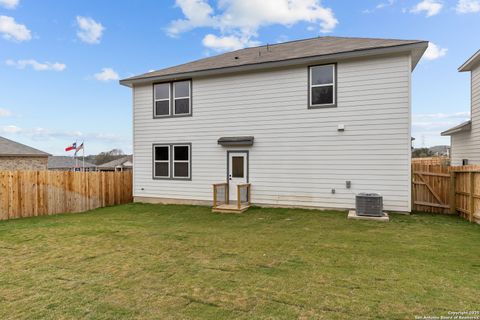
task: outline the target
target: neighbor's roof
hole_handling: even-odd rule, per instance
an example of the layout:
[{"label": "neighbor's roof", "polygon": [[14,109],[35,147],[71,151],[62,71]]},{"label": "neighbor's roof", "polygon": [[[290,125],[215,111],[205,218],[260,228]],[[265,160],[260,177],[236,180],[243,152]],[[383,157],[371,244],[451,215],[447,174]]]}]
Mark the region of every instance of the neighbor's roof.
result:
[{"label": "neighbor's roof", "polygon": [[[50,169],[56,169],[75,168],[76,166],[76,162],[74,158],[69,156],[50,156],[48,159],[48,163],[47,168]],[[90,168],[94,168],[97,166],[95,165],[85,161],[85,167]],[[81,158],[78,158],[78,167],[83,167],[83,162]]]},{"label": "neighbor's roof", "polygon": [[442,136],[446,136],[454,134],[471,130],[471,120],[469,120],[445,131],[441,133]]},{"label": "neighbor's roof", "polygon": [[117,167],[122,165],[127,162],[133,162],[133,157],[132,155],[128,155],[126,156],[97,166],[98,168],[107,169],[113,169]]},{"label": "neighbor's roof", "polygon": [[121,80],[120,83],[131,87],[134,83],[154,81],[204,75],[215,74],[286,65],[305,63],[321,60],[345,58],[382,53],[412,51],[412,70],[418,62],[428,46],[428,41],[363,38],[333,37],[328,36],[255,47],[242,49],[159,70]]},{"label": "neighbor's roof", "polygon": [[50,155],[50,154],[17,142],[7,139],[3,137],[0,137],[0,156],[21,156],[25,157],[29,156],[42,157],[46,157]]},{"label": "neighbor's roof", "polygon": [[466,71],[470,71],[480,63],[480,50],[478,50],[474,55],[470,57],[467,61],[458,68],[458,71],[462,72]]}]

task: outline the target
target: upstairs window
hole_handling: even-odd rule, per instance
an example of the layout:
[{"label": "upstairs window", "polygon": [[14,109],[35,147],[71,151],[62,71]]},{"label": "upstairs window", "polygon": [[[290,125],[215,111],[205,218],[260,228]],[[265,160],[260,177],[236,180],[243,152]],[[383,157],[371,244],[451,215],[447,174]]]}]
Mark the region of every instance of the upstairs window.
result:
[{"label": "upstairs window", "polygon": [[171,90],[170,87],[170,83],[163,83],[154,85],[154,115],[158,117],[159,116],[170,116],[170,94]]},{"label": "upstairs window", "polygon": [[190,95],[190,81],[183,81],[179,82],[173,82],[174,94],[174,115],[185,114],[190,114],[190,106],[191,102]]},{"label": "upstairs window", "polygon": [[315,108],[316,107],[331,107],[336,105],[336,64],[328,64],[330,65],[313,66],[309,68],[309,107]]},{"label": "upstairs window", "polygon": [[180,116],[191,115],[191,80],[181,81],[155,84],[153,85],[154,97],[154,118]]}]

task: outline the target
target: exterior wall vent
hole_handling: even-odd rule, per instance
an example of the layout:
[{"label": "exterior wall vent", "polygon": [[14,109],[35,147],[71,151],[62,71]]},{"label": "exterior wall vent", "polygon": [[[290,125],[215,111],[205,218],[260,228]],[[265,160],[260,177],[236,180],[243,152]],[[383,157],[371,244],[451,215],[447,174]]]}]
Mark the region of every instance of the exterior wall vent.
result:
[{"label": "exterior wall vent", "polygon": [[379,216],[377,217],[383,216],[383,199],[381,195],[374,193],[359,193],[356,197],[356,214],[360,216]]}]

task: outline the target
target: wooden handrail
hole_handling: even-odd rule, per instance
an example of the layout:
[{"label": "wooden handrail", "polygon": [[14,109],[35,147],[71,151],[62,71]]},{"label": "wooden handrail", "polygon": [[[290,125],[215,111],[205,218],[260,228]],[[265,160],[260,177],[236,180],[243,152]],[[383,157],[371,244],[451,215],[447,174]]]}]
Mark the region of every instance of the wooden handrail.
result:
[{"label": "wooden handrail", "polygon": [[225,204],[228,204],[229,202],[229,187],[228,183],[214,183],[213,185],[212,183],[213,191],[213,206],[214,208],[217,207],[218,201],[218,188],[220,187],[224,187],[224,200]]},{"label": "wooden handrail", "polygon": [[246,183],[242,184],[238,184],[237,187],[237,206],[240,210],[242,201],[241,200],[241,189],[244,188],[246,189],[246,198],[247,205],[250,205],[251,189],[251,184],[249,183]]},{"label": "wooden handrail", "polygon": [[215,184],[211,184],[214,186],[228,185],[228,183],[213,183]]},{"label": "wooden handrail", "polygon": [[243,184],[237,184],[238,187],[243,187],[252,185],[249,183],[245,183]]}]

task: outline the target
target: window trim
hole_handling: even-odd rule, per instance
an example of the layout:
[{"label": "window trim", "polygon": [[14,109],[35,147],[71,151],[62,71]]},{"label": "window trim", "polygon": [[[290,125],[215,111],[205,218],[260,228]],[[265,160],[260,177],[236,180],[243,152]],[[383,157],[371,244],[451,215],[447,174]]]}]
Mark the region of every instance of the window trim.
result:
[{"label": "window trim", "polygon": [[[191,80],[184,80],[180,81],[175,81],[171,83],[173,89],[172,102],[172,107],[173,115],[176,116],[186,116],[191,114],[191,97],[192,93],[191,86]],[[179,83],[180,82],[186,82],[188,83],[189,91],[189,96],[179,97],[175,97],[175,83]],[[176,100],[185,99],[189,98],[189,112],[187,113],[179,113],[177,114],[175,110],[175,104]]]},{"label": "window trim", "polygon": [[[182,79],[173,81],[169,81],[157,82],[152,83],[152,92],[153,108],[152,113],[153,119],[165,118],[188,117],[193,116],[193,83],[191,78],[186,79]],[[189,84],[190,93],[189,102],[189,113],[185,113],[175,114],[175,108],[174,104],[175,100],[174,93],[174,83],[179,82],[183,82],[188,80]],[[156,101],[166,101],[166,99],[155,99],[155,86],[161,84],[169,84],[169,115],[156,115]],[[181,99],[180,97],[176,99]],[[183,97],[184,99],[187,97]]]},{"label": "window trim", "polygon": [[[330,108],[337,107],[337,63],[327,63],[329,64],[312,65],[308,67],[308,86],[307,90],[308,94],[308,109],[326,108]],[[333,82],[328,84],[312,85],[312,72],[313,68],[322,66],[333,66]],[[312,96],[313,92],[312,88],[316,87],[329,86],[333,86],[333,103],[323,104],[312,104]]]},{"label": "window trim", "polygon": [[[171,99],[172,95],[172,83],[168,82],[165,82],[161,83],[157,83],[153,84],[153,114],[154,118],[159,118],[170,117],[172,113]],[[159,85],[163,85],[161,84],[168,84],[169,88],[168,86],[169,97],[166,99],[157,99],[155,93],[155,86]],[[168,101],[169,105],[168,107],[169,111],[167,115],[157,115],[156,112],[156,102],[158,102],[159,101]]]},{"label": "window trim", "polygon": [[[171,177],[171,146],[168,144],[153,144],[152,151],[152,175],[154,179],[170,179]],[[156,160],[155,156],[155,152],[157,147],[167,147],[168,149],[168,160]],[[155,164],[158,163],[167,163],[168,165],[168,176],[157,176],[155,170]]]},{"label": "window trim", "polygon": [[[190,179],[191,173],[191,146],[190,144],[173,144],[172,147],[172,152],[173,156],[172,159],[173,163],[172,170],[172,178],[176,179],[187,180],[185,179]],[[187,177],[183,177],[175,176],[175,167],[176,163],[187,163],[188,165],[188,175]],[[188,149],[188,160],[175,160],[175,148],[178,147],[185,147],[185,145]]]},{"label": "window trim", "polygon": [[[176,143],[152,143],[152,180],[175,180],[192,181],[192,143],[188,142],[180,142]],[[174,177],[174,146],[188,146],[189,156],[189,160],[188,177]],[[159,177],[155,176],[155,146],[165,146],[169,147],[169,177]],[[179,160],[179,162],[187,162],[184,160]]]}]

